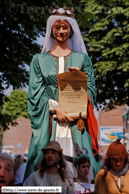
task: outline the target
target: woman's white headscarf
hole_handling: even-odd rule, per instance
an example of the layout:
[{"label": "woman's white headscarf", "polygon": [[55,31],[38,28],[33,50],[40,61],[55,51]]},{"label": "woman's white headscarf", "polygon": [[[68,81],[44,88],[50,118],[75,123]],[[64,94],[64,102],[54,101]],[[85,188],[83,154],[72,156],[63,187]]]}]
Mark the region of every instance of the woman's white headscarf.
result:
[{"label": "woman's white headscarf", "polygon": [[50,51],[54,46],[55,38],[54,40],[51,36],[51,30],[53,25],[56,20],[67,20],[71,26],[74,32],[74,33],[71,39],[69,39],[69,45],[71,49],[77,52],[79,52],[87,54],[87,52],[82,36],[78,25],[75,19],[71,17],[66,16],[52,15],[48,18],[47,23],[45,39],[42,51],[42,53]]}]

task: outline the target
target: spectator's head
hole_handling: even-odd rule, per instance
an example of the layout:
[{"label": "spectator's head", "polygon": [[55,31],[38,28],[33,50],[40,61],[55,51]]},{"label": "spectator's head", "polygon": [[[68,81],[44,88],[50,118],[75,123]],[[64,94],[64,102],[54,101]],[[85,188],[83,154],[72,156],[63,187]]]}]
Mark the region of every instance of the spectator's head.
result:
[{"label": "spectator's head", "polygon": [[14,166],[15,164],[13,158],[11,157],[12,156],[6,153],[0,153],[0,193],[1,191],[1,187],[4,186],[12,186],[15,180],[15,170]]},{"label": "spectator's head", "polygon": [[59,143],[55,141],[52,141],[48,143],[46,147],[42,149],[42,151],[44,154],[44,156],[47,166],[50,167],[55,165],[58,164],[62,157],[62,150]]},{"label": "spectator's head", "polygon": [[24,163],[28,162],[27,161],[27,157],[25,155],[23,159]]},{"label": "spectator's head", "polygon": [[23,157],[21,155],[17,155],[15,159],[15,170],[17,171],[20,167],[21,163],[22,165],[24,161],[23,162]]},{"label": "spectator's head", "polygon": [[27,161],[27,156],[24,154],[22,154],[23,162],[26,163]]},{"label": "spectator's head", "polygon": [[128,161],[128,154],[126,149],[124,145],[120,142],[121,138],[118,139],[109,145],[108,149],[106,153],[106,155],[109,161],[109,164],[113,171],[118,172],[122,171],[122,170],[127,163]]},{"label": "spectator's head", "polygon": [[88,174],[89,175],[91,163],[90,164],[90,159],[88,155],[84,153],[85,154],[83,154],[80,156],[76,156],[74,157],[74,161],[73,162],[77,170],[79,176],[82,176],[83,178],[87,178]]},{"label": "spectator's head", "polygon": [[42,151],[44,155],[44,156],[41,162],[38,167],[39,167],[40,171],[40,176],[43,177],[43,173],[46,169],[51,168],[58,168],[58,171],[63,181],[64,179],[64,170],[66,169],[66,165],[64,159],[62,151],[60,144],[56,141],[52,141],[48,143],[46,147],[42,149]]}]

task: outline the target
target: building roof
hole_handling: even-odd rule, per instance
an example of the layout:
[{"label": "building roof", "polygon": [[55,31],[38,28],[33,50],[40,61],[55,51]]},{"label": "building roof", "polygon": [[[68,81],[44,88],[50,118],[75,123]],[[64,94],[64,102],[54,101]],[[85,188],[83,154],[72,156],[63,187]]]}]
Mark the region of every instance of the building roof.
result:
[{"label": "building roof", "polygon": [[125,111],[125,109],[127,105],[123,105],[121,106],[116,106],[116,108],[109,111],[104,111],[106,110],[99,111],[99,116],[98,120],[100,128],[102,126],[123,126],[123,115]]}]

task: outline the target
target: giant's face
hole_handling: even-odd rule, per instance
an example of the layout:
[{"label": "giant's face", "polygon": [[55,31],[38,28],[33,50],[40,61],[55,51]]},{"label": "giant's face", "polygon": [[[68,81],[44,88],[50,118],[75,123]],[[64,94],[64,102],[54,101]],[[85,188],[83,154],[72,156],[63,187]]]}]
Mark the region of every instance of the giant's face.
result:
[{"label": "giant's face", "polygon": [[71,29],[70,26],[69,22],[65,20],[58,20],[56,21],[55,21],[52,27],[53,34],[56,39],[60,42],[63,42],[68,39],[70,32]]},{"label": "giant's face", "polygon": [[12,186],[15,179],[14,171],[14,167],[12,162],[8,159],[0,159],[0,193],[1,191],[1,187],[4,186]]},{"label": "giant's face", "polygon": [[45,160],[46,162],[48,167],[53,167],[58,165],[59,161],[61,158],[58,152],[54,150],[50,149],[47,150],[46,149],[44,154]]}]

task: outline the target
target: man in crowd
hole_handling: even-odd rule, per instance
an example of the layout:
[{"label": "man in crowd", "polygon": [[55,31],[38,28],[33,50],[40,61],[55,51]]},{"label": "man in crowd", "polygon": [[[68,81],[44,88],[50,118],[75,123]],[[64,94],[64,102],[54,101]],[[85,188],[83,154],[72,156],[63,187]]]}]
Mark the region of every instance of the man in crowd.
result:
[{"label": "man in crowd", "polygon": [[2,192],[1,188],[3,187],[1,186],[13,186],[13,184],[15,180],[15,176],[14,161],[12,157],[10,157],[12,156],[6,153],[0,153],[0,193]]},{"label": "man in crowd", "polygon": [[67,176],[66,169],[66,165],[63,155],[61,147],[59,143],[55,141],[52,141],[48,143],[46,147],[42,149],[44,156],[42,160],[38,166],[38,170],[32,173],[25,181],[23,185],[26,186],[61,186],[62,188],[62,193],[65,194],[76,194],[74,184],[72,179]]}]

